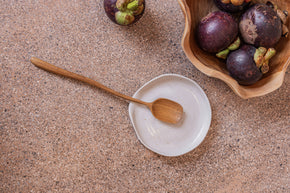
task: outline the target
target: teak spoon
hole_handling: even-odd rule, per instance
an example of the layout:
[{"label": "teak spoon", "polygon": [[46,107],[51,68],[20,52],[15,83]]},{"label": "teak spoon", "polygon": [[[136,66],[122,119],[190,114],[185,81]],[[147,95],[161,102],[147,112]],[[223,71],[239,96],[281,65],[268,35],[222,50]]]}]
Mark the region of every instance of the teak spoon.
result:
[{"label": "teak spoon", "polygon": [[98,82],[78,74],[62,69],[44,61],[34,57],[32,57],[30,61],[36,66],[44,70],[60,75],[81,81],[93,86],[95,86],[121,98],[134,102],[145,105],[150,109],[155,118],[164,122],[170,123],[174,124],[179,122],[181,119],[183,115],[183,107],[179,104],[175,102],[168,99],[162,98],[160,98],[152,102],[145,102],[140,100],[120,93],[105,86]]}]

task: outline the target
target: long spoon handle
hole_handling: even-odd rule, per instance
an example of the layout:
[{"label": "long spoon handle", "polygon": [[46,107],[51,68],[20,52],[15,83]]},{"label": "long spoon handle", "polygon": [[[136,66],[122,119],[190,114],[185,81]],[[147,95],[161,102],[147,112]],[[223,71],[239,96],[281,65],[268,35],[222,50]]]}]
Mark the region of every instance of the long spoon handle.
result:
[{"label": "long spoon handle", "polygon": [[127,100],[135,102],[149,106],[149,103],[139,100],[129,96],[123,94],[116,91],[112,89],[107,87],[100,83],[91,79],[75,73],[68,71],[53,65],[49,63],[35,57],[32,57],[30,60],[34,65],[44,70],[60,75],[74,79],[78,80],[93,86],[97,87],[106,91],[112,94]]}]

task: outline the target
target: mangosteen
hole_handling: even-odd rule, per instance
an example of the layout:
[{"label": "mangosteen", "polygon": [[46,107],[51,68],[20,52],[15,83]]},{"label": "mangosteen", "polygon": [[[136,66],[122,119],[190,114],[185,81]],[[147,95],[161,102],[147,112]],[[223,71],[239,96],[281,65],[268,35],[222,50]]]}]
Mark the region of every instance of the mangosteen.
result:
[{"label": "mangosteen", "polygon": [[255,4],[246,11],[241,17],[239,25],[240,32],[242,37],[244,41],[248,44],[254,45],[256,47],[260,47],[260,46],[269,48],[274,46],[280,39],[282,35],[282,25],[281,20],[275,11],[270,7],[265,4]]},{"label": "mangosteen", "polygon": [[197,41],[200,47],[205,51],[211,53],[217,53],[225,49],[237,38],[238,32],[238,25],[234,18],[229,14],[225,12],[219,11],[214,11],[216,12],[209,13],[206,17],[202,18],[198,26],[196,36],[197,34]]},{"label": "mangosteen", "polygon": [[144,12],[145,6],[145,0],[104,0],[104,8],[107,15],[114,23],[121,25],[126,25],[124,26],[130,25],[138,21],[142,16]]},{"label": "mangosteen", "polygon": [[223,11],[231,13],[235,13],[240,12],[246,9],[250,3],[251,0],[214,0],[215,3],[218,8]]},{"label": "mangosteen", "polygon": [[255,48],[254,46],[250,45],[244,45],[240,48],[230,53],[227,59],[226,64],[227,69],[229,72],[230,76],[232,76],[239,84],[244,85],[251,85],[255,83],[262,78],[263,74],[267,73],[269,69],[269,60],[275,55],[276,51],[272,48],[267,49],[263,47]]},{"label": "mangosteen", "polygon": [[254,60],[255,51],[256,53],[256,48],[254,46],[245,44],[246,45],[241,46],[241,48],[239,48],[247,52],[248,56],[249,54]]},{"label": "mangosteen", "polygon": [[286,37],[287,39],[289,32],[289,30],[286,24],[288,19],[288,15],[289,15],[287,10],[281,10],[278,6],[278,5],[270,1],[267,1],[266,4],[268,6],[274,10],[277,14],[281,20],[282,24],[282,37]]},{"label": "mangosteen", "polygon": [[244,85],[249,85],[253,84],[259,80],[262,76],[262,72],[257,68],[251,56],[245,51],[241,49],[239,49],[229,54],[226,65],[228,70],[230,74],[234,79],[238,81],[239,84]]}]

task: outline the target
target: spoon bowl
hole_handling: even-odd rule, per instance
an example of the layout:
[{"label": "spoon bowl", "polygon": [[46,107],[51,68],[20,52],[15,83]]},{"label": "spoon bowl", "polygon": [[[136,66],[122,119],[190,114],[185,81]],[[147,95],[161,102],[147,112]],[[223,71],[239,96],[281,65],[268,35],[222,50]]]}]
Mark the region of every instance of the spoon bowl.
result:
[{"label": "spoon bowl", "polygon": [[179,104],[171,100],[163,98],[158,99],[152,102],[146,102],[129,96],[125,95],[105,86],[98,82],[78,74],[62,69],[44,61],[34,57],[32,57],[30,61],[36,66],[44,70],[60,75],[81,81],[83,82],[99,88],[108,92],[114,95],[130,101],[145,105],[150,109],[155,118],[161,121],[169,123],[174,124],[178,123],[181,119],[183,114],[183,107]]},{"label": "spoon bowl", "polygon": [[[172,123],[174,124],[178,123],[181,119],[183,115],[183,107],[179,104],[171,100],[163,98],[159,98],[153,102],[151,107],[150,109],[153,115],[158,119],[164,122]],[[168,113],[169,112],[171,113]]]}]

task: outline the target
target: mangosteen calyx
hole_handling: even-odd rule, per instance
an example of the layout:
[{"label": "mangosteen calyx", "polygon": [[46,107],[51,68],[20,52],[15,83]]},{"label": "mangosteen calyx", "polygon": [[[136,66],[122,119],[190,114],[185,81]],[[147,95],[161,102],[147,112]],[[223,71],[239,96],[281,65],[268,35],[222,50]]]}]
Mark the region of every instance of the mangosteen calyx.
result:
[{"label": "mangosteen calyx", "polygon": [[256,64],[256,65],[259,69],[262,65],[264,61],[264,57],[267,51],[267,49],[263,47],[260,47],[256,49],[254,56],[254,60]]},{"label": "mangosteen calyx", "polygon": [[135,20],[135,16],[136,16],[142,13],[144,9],[144,5],[143,0],[117,0],[116,3],[116,7],[118,10],[115,14],[115,18],[117,23],[121,25],[128,25],[132,24]]},{"label": "mangosteen calyx", "polygon": [[227,48],[231,51],[235,50],[239,48],[241,42],[239,37],[237,37],[237,39]]},{"label": "mangosteen calyx", "polygon": [[256,64],[257,68],[259,68],[262,73],[264,74],[268,72],[269,70],[269,60],[276,54],[276,50],[273,48],[269,48],[267,51],[267,49],[263,47],[260,47],[256,49],[254,56],[254,60]]},{"label": "mangosteen calyx", "polygon": [[230,46],[229,45],[227,49],[221,51],[216,54],[216,57],[223,59],[226,59],[228,55],[230,52],[231,51],[237,50],[239,47],[241,42],[239,37],[237,37],[237,38]]},{"label": "mangosteen calyx", "polygon": [[221,59],[226,59],[228,55],[230,52],[230,50],[228,49],[224,49],[226,50],[220,51],[220,52],[216,54],[216,58],[217,57]]}]

